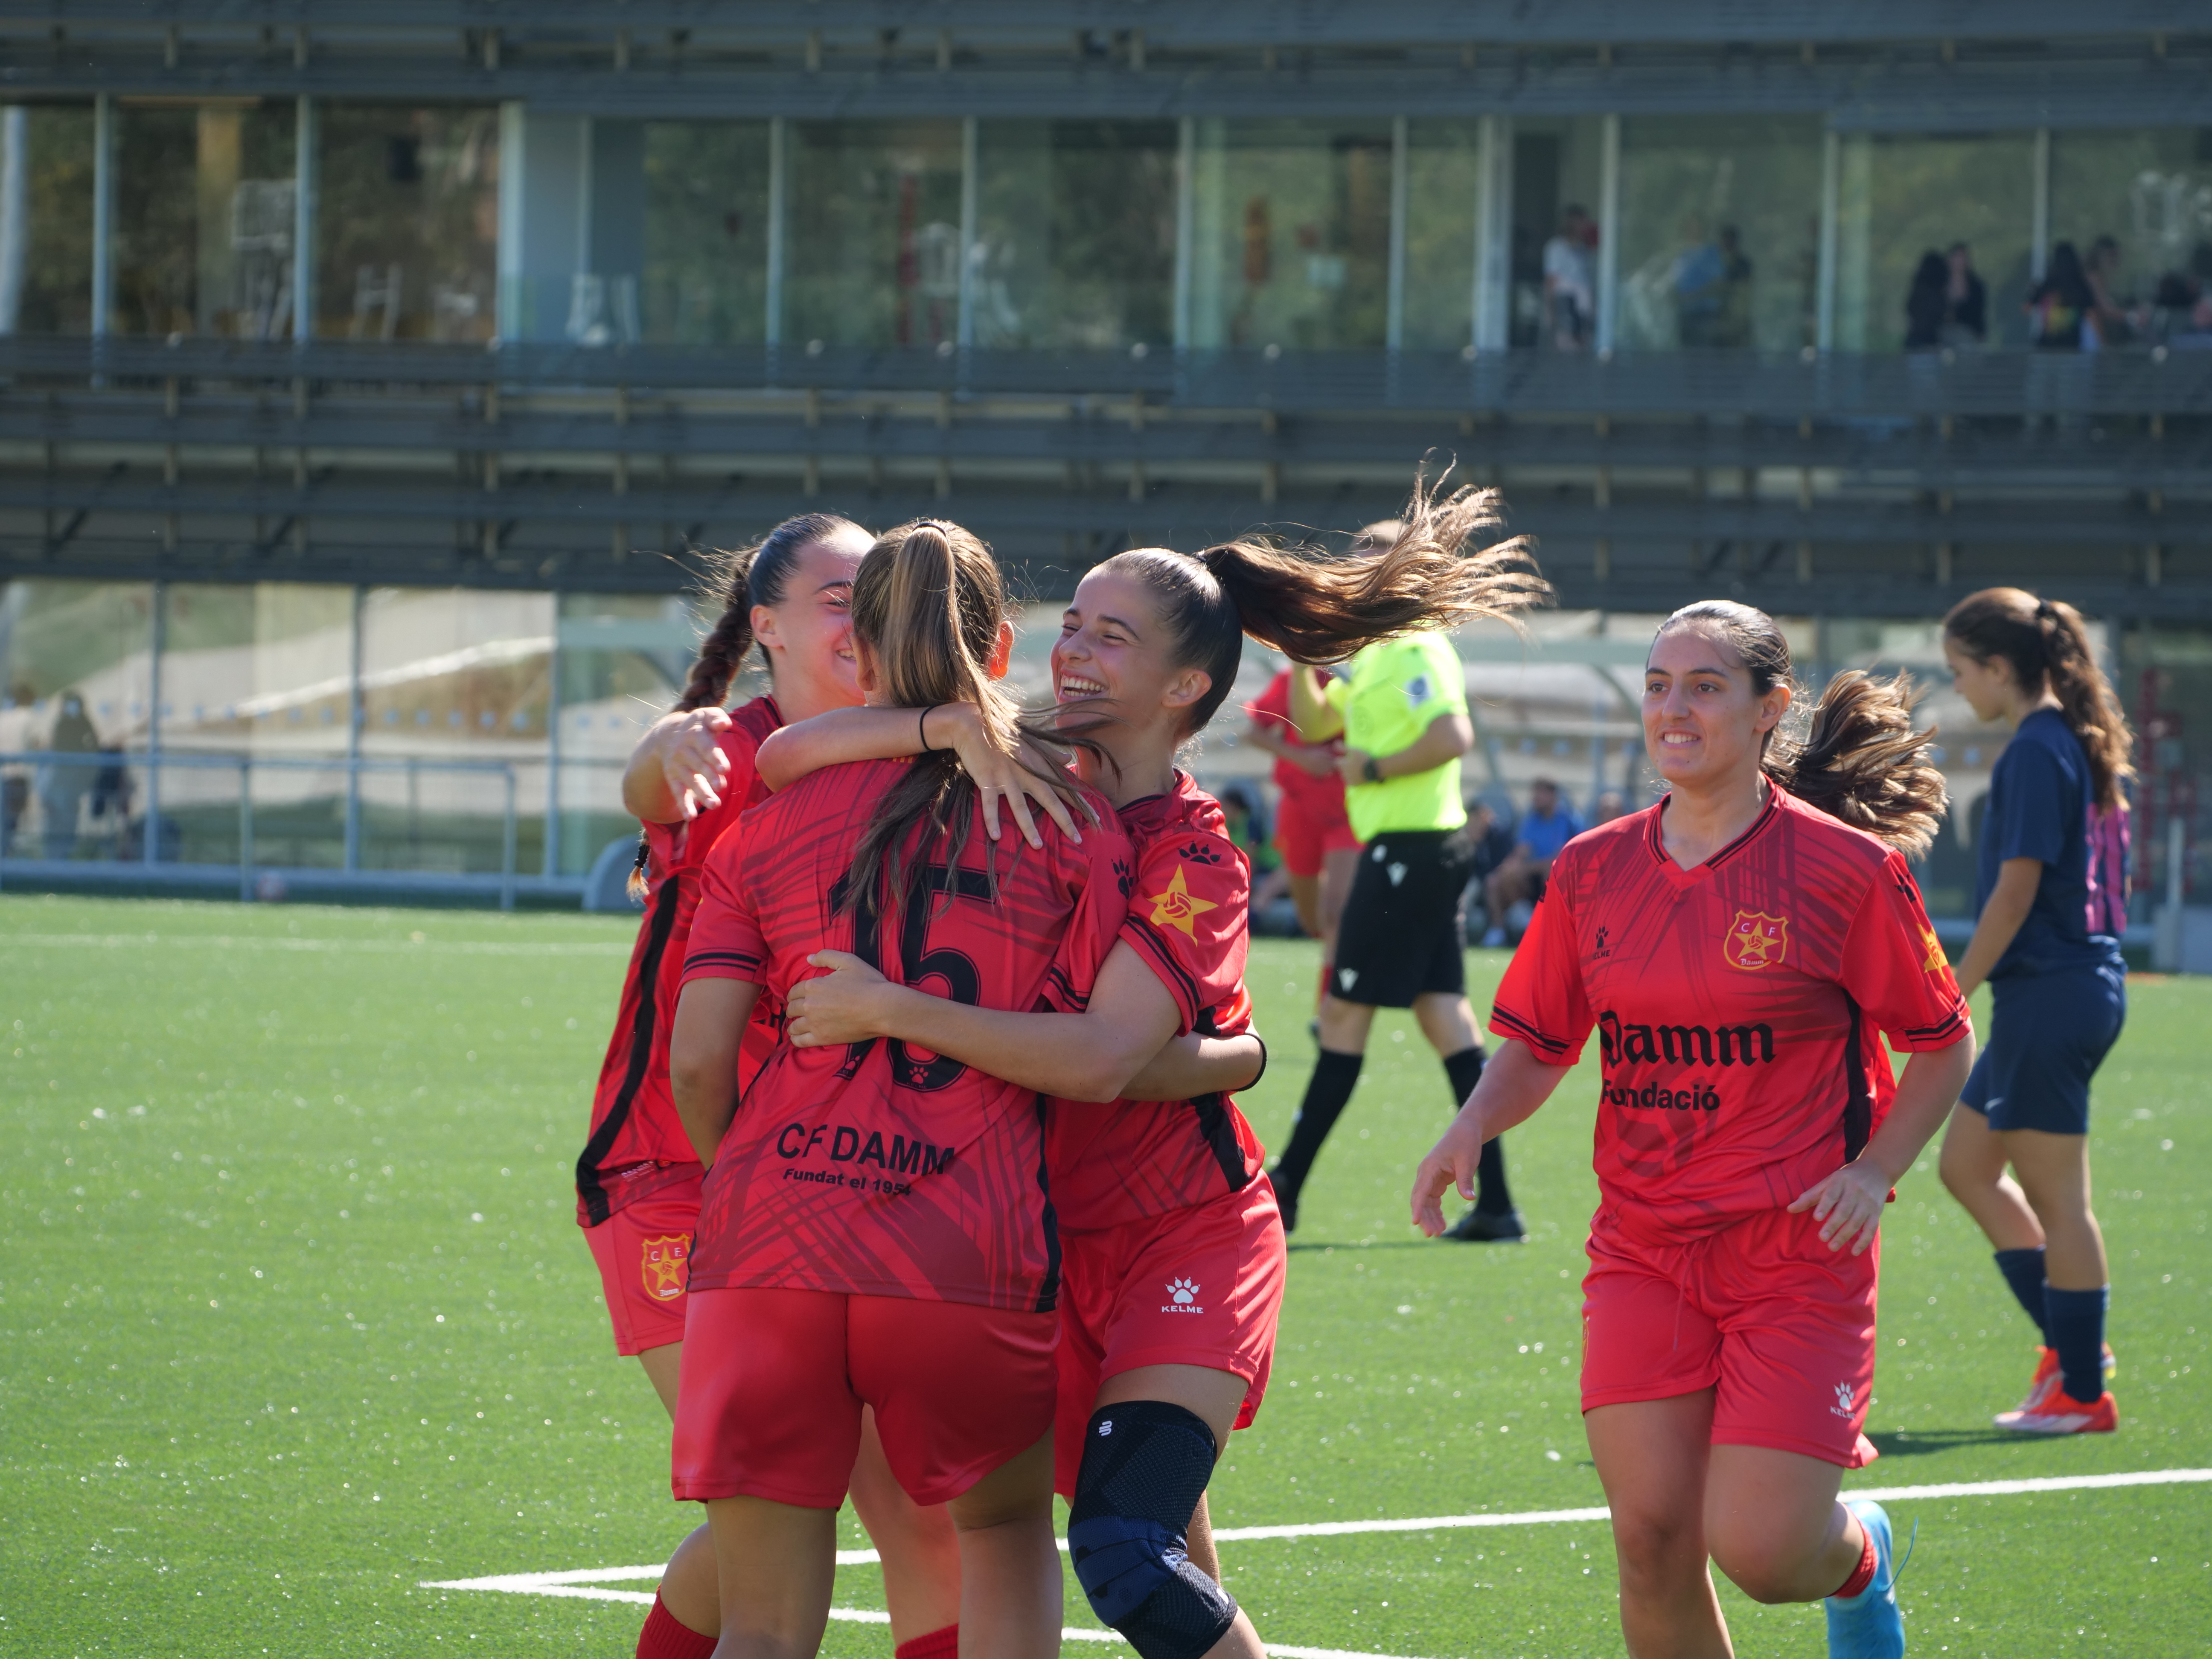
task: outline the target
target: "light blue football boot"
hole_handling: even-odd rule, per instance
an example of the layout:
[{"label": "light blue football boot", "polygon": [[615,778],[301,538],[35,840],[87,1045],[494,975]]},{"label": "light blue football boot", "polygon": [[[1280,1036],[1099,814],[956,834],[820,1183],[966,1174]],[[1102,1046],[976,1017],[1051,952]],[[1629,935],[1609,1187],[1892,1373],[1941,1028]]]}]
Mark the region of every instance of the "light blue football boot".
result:
[{"label": "light blue football boot", "polygon": [[1903,1622],[1895,1594],[1895,1561],[1892,1527],[1879,1503],[1862,1498],[1845,1501],[1875,1544],[1877,1559],[1873,1580],[1863,1592],[1847,1600],[1832,1596],[1824,1599],[1830,1659],[1900,1659],[1906,1650]]}]

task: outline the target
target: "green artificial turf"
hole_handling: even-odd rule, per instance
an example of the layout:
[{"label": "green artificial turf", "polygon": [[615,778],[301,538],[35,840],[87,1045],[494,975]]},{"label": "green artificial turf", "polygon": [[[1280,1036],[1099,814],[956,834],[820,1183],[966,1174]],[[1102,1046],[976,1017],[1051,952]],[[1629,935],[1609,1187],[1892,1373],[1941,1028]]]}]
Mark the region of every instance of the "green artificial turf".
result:
[{"label": "green artificial turf", "polygon": [[[666,1498],[666,1421],[635,1363],[615,1357],[568,1182],[631,932],[621,919],[6,897],[0,916],[0,1654],[629,1653],[641,1610],[628,1605],[419,1588],[423,1581],[659,1560],[693,1520]],[[1424,1243],[1405,1224],[1405,1185],[1449,1108],[1443,1074],[1404,1016],[1384,1014],[1359,1091],[1307,1188],[1272,1393],[1257,1426],[1234,1440],[1212,1490],[1218,1526],[1577,1508],[1602,1502],[1576,1416],[1579,1241],[1592,1203],[1588,1072],[1509,1142],[1515,1188],[1534,1231],[1521,1249]],[[2112,1263],[2122,1433],[2050,1443],[1996,1437],[1987,1424],[2026,1384],[2031,1339],[1972,1227],[1923,1166],[1889,1215],[1874,1435],[1887,1455],[1850,1484],[1882,1486],[2212,1465],[2207,1379],[2212,1152],[2200,1070],[2212,985],[2136,981],[2129,1030],[2100,1079],[2094,1154]],[[2212,1621],[2212,1488],[2199,1486],[1937,1499],[1892,1505],[1921,1538],[1902,1592],[1916,1654],[2203,1651]],[[1273,1641],[1423,1658],[1619,1652],[1611,1543],[1602,1522],[1224,1544],[1229,1583]],[[1249,979],[1275,1058],[1247,1107],[1267,1140],[1281,1140],[1309,1066],[1312,947],[1259,942]],[[1759,1608],[1723,1587],[1741,1652],[1822,1653],[1816,1608]],[[825,1652],[887,1656],[883,1627],[833,1623]],[[880,1579],[866,1565],[840,1572],[840,1607],[880,1607]],[[1470,953],[1478,1001],[1504,958]],[[1094,1624],[1070,1580],[1070,1623]]]}]

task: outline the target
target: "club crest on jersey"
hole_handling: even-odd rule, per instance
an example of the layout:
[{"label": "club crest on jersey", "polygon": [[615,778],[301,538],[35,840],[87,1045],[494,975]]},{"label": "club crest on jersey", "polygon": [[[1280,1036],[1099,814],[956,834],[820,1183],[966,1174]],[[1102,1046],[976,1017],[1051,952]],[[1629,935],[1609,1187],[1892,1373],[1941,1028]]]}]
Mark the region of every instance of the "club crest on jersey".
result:
[{"label": "club crest on jersey", "polygon": [[641,1272],[645,1292],[654,1300],[672,1301],[684,1296],[688,1285],[688,1259],[692,1240],[688,1233],[644,1239],[641,1243]]},{"label": "club crest on jersey", "polygon": [[1730,964],[1742,969],[1757,971],[1780,961],[1787,946],[1788,918],[1740,909],[1729,926],[1724,942],[1724,955]]},{"label": "club crest on jersey", "polygon": [[1188,891],[1182,865],[1179,863],[1164,892],[1148,897],[1153,908],[1151,919],[1154,926],[1176,927],[1194,939],[1196,917],[1219,906],[1217,902],[1204,900]]},{"label": "club crest on jersey", "polygon": [[1932,974],[1948,969],[1950,963],[1940,940],[1931,928],[1923,928],[1923,941],[1924,951],[1923,968],[1926,972]]},{"label": "club crest on jersey", "polygon": [[1162,1313],[1202,1314],[1205,1310],[1197,1300],[1200,1289],[1199,1282],[1185,1278],[1178,1278],[1169,1282],[1166,1288],[1170,1298],[1170,1304],[1162,1306]]}]

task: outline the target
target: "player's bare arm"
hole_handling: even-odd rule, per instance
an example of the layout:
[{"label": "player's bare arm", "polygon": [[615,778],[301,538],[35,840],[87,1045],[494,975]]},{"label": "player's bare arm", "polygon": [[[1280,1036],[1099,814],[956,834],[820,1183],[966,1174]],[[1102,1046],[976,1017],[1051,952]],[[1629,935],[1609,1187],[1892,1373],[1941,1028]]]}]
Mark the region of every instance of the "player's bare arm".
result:
[{"label": "player's bare arm", "polygon": [[1172,999],[1153,973],[1126,943],[1117,943],[1103,965],[1085,1014],[1014,1012],[976,1007],[890,983],[859,958],[836,951],[814,953],[808,961],[830,973],[794,984],[787,1001],[787,1032],[796,1047],[843,1043],[883,1036],[917,1043],[1020,1086],[1068,1100],[1104,1103],[1121,1099],[1139,1072],[1176,1033],[1181,1020]]},{"label": "player's bare arm", "polygon": [[718,1146],[733,1116],[737,1101],[740,1045],[761,988],[752,981],[732,979],[699,979],[683,987],[672,1030],[670,1059],[672,1091],[679,1117],[702,1164],[711,1166]]},{"label": "player's bare arm", "polygon": [[2002,861],[1997,882],[1982,911],[1968,948],[1955,970],[1961,997],[1972,997],[2009,947],[2031,913],[2045,866],[2040,860],[2023,856]]},{"label": "player's bare arm", "polygon": [[688,821],[702,811],[718,806],[729,774],[729,761],[716,738],[732,724],[730,715],[719,707],[669,713],[657,720],[640,740],[625,770],[621,789],[624,809],[644,823],[665,824]]},{"label": "player's bare arm", "polygon": [[1832,1251],[1849,1247],[1853,1255],[1863,1254],[1876,1236],[1889,1192],[1911,1166],[1954,1108],[1972,1068],[1976,1047],[1971,1033],[1944,1048],[1912,1054],[1900,1076],[1889,1114],[1858,1158],[1801,1196],[1788,1207],[1795,1214],[1811,1209],[1821,1224],[1820,1237]]},{"label": "player's bare arm", "polygon": [[1097,822],[1097,817],[1073,783],[1057,785],[1060,768],[1025,744],[1011,755],[997,747],[975,706],[963,702],[943,704],[926,710],[870,706],[835,710],[782,727],[763,743],[757,762],[760,776],[771,790],[779,790],[814,771],[830,765],[871,759],[905,757],[930,750],[952,750],[976,786],[989,839],[1000,839],[1000,807],[1003,800],[1031,848],[1043,845],[1031,811],[1031,803],[1043,809],[1066,836],[1079,843],[1082,836],[1071,802]]},{"label": "player's bare arm", "polygon": [[1440,1200],[1447,1187],[1455,1187],[1462,1198],[1473,1201],[1483,1145],[1533,1116],[1572,1069],[1545,1064],[1521,1041],[1508,1038],[1486,1065],[1477,1085],[1447,1131],[1418,1167],[1410,1197],[1412,1220],[1428,1237],[1440,1237],[1446,1229]]},{"label": "player's bare arm", "polygon": [[1247,724],[1244,741],[1291,763],[1313,777],[1324,777],[1336,771],[1336,758],[1326,745],[1300,742],[1295,734],[1273,720],[1254,720]]},{"label": "player's bare arm", "polygon": [[1434,769],[1460,757],[1472,749],[1474,733],[1470,716],[1455,711],[1440,714],[1412,744],[1390,755],[1376,757],[1348,748],[1336,765],[1349,786],[1411,775]]},{"label": "player's bare arm", "polygon": [[1310,745],[1322,744],[1343,734],[1344,722],[1342,713],[1329,703],[1323,694],[1324,681],[1322,671],[1300,665],[1291,665],[1290,687],[1291,718],[1299,742]]},{"label": "player's bare arm", "polygon": [[1249,1032],[1225,1037],[1185,1034],[1171,1039],[1125,1085],[1124,1097],[1134,1100],[1179,1101],[1218,1093],[1235,1093],[1255,1085],[1264,1068],[1266,1050],[1259,1036]]}]

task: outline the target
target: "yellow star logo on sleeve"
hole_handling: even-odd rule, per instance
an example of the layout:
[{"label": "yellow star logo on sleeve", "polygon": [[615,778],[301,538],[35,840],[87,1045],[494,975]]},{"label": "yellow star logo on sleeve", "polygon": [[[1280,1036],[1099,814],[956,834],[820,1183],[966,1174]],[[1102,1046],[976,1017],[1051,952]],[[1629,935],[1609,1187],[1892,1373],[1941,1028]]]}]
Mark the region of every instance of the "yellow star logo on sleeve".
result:
[{"label": "yellow star logo on sleeve", "polygon": [[1194,939],[1195,917],[1218,907],[1218,902],[1200,898],[1188,892],[1182,866],[1179,862],[1165,891],[1147,900],[1154,906],[1151,920],[1157,926],[1173,926]]},{"label": "yellow star logo on sleeve", "polygon": [[1950,967],[1949,959],[1936,933],[1930,929],[1923,929],[1923,940],[1925,953],[1923,963],[1924,970],[1932,974]]}]

